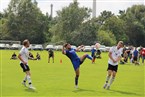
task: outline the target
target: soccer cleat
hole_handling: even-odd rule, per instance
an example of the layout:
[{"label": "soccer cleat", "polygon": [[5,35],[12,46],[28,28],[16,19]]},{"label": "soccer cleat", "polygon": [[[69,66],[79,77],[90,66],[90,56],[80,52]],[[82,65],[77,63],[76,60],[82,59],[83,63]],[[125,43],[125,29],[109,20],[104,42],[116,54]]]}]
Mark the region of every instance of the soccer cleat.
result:
[{"label": "soccer cleat", "polygon": [[109,90],[110,88],[110,86],[106,86],[108,87],[105,89]]},{"label": "soccer cleat", "polygon": [[26,82],[22,82],[22,86],[23,84],[26,88],[27,87]]},{"label": "soccer cleat", "polygon": [[78,85],[75,85],[75,88],[78,89]]},{"label": "soccer cleat", "polygon": [[105,83],[103,87],[105,89],[107,87],[108,83]]},{"label": "soccer cleat", "polygon": [[31,89],[35,90],[36,88],[31,85],[30,84],[29,89]]}]

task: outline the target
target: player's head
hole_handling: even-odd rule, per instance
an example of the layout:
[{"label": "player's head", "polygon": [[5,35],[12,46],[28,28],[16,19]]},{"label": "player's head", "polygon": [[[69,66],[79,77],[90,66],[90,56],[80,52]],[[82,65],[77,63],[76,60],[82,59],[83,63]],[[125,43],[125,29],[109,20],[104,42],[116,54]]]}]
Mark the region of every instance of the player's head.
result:
[{"label": "player's head", "polygon": [[64,44],[64,47],[67,49],[71,49],[71,45],[69,43],[65,43],[67,44]]},{"label": "player's head", "polygon": [[119,41],[117,45],[118,50],[119,49],[124,47],[124,45],[123,41]]},{"label": "player's head", "polygon": [[28,39],[25,39],[23,42],[23,44],[27,49],[30,45],[30,43]]}]

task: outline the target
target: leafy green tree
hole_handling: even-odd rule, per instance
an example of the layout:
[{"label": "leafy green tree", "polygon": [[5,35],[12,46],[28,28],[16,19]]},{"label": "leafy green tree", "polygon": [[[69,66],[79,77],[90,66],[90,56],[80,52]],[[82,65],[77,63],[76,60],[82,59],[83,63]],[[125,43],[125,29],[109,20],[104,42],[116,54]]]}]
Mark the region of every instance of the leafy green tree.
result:
[{"label": "leafy green tree", "polygon": [[8,7],[5,11],[5,18],[9,21],[6,21],[3,32],[8,33],[9,33],[9,37],[5,38],[7,39],[16,40],[21,40],[21,41],[27,38],[28,39],[33,43],[44,43],[46,41],[45,34],[45,33],[49,33],[48,30],[48,21],[45,20],[49,17],[47,17],[43,14],[42,13],[38,7],[36,1],[32,2],[31,0],[11,0],[11,1]]},{"label": "leafy green tree", "polygon": [[72,33],[73,35],[72,36],[74,37],[71,38],[72,44],[79,45],[83,44],[86,45],[91,45],[95,43],[96,40],[97,42],[96,32],[97,30],[95,26],[92,22],[93,21],[88,21],[86,22],[81,25],[79,30],[77,31],[79,32],[76,31]]},{"label": "leafy green tree", "polygon": [[102,42],[100,43],[108,46],[116,45],[114,44],[116,44],[116,40],[114,34],[112,32],[102,31],[104,30],[99,30],[98,33],[97,38],[98,36],[98,41]]},{"label": "leafy green tree", "polygon": [[101,28],[103,30],[107,30],[112,32],[115,36],[117,41],[121,41],[120,40],[124,41],[128,41],[128,38],[126,34],[125,33],[125,25],[124,27],[125,23],[122,19],[120,19],[115,16],[111,16],[113,17],[108,18],[105,23]]},{"label": "leafy green tree", "polygon": [[126,15],[125,18],[123,18],[126,23],[125,26],[125,30],[127,31],[125,31],[129,38],[131,44],[135,45],[136,46],[141,46],[139,45],[145,46],[145,43],[142,41],[145,41],[145,6],[143,5],[135,5],[130,8],[128,8],[125,15]]},{"label": "leafy green tree", "polygon": [[55,27],[52,28],[53,34],[55,38],[57,34],[58,38],[59,39],[72,43],[73,43],[74,39],[72,42],[71,38],[72,38],[74,34],[72,34],[80,29],[80,25],[83,25],[81,24],[85,21],[84,20],[88,19],[88,18],[90,15],[90,10],[88,8],[82,7],[80,8],[78,3],[79,2],[75,1],[72,3],[67,7],[62,8],[62,10],[57,12],[58,16],[57,17],[57,22],[55,26]]}]

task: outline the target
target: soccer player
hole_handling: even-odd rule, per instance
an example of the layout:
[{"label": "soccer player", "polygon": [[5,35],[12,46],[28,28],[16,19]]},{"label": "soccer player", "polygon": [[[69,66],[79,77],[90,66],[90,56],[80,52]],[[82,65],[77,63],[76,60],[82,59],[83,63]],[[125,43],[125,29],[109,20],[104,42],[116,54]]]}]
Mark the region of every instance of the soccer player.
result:
[{"label": "soccer player", "polygon": [[[107,88],[105,89],[110,89],[110,86],[113,82],[115,78],[118,68],[118,62],[120,61],[122,52],[123,52],[123,48],[122,50],[123,46],[123,41],[119,41],[117,45],[118,46],[115,46],[111,47],[109,53],[108,68],[107,70],[108,72],[107,76],[106,81],[103,87],[104,89]],[[110,84],[109,82],[110,79]]]},{"label": "soccer player", "polygon": [[17,54],[16,56],[15,51],[12,55],[11,59],[16,60],[17,58]]},{"label": "soccer player", "polygon": [[36,59],[36,60],[40,60],[41,58],[40,54],[37,52]]},{"label": "soccer player", "polygon": [[23,46],[22,49],[21,49],[19,54],[18,57],[20,60],[20,65],[23,70],[24,73],[25,71],[26,75],[22,83],[24,86],[28,86],[26,84],[27,79],[28,80],[29,86],[30,89],[34,89],[36,88],[32,86],[31,78],[30,75],[31,77],[30,69],[28,65],[28,58],[34,59],[30,57],[29,58],[29,53],[28,48],[30,44],[28,40],[24,40],[23,42]]},{"label": "soccer player", "polygon": [[141,54],[142,56],[142,63],[144,66],[145,54],[145,48],[142,48]]},{"label": "soccer player", "polygon": [[54,53],[52,49],[49,49],[48,54],[49,54],[48,59],[48,63],[50,63],[50,59],[52,56],[53,64],[54,62]]},{"label": "soccer player", "polygon": [[96,56],[95,52],[96,54],[96,49],[94,47],[91,49],[91,53],[92,59],[93,57],[92,64],[96,63],[95,62]]},{"label": "soccer player", "polygon": [[135,49],[133,53],[133,57],[134,63],[135,65],[139,65],[137,61],[138,61],[138,52],[136,46]]},{"label": "soccer player", "polygon": [[89,60],[93,60],[93,58],[87,54],[86,54],[79,58],[77,54],[76,55],[76,51],[80,51],[84,46],[83,45],[78,47],[79,48],[75,49],[71,48],[71,45],[69,43],[65,43],[67,44],[64,44],[62,51],[62,53],[66,55],[71,61],[74,68],[76,74],[75,79],[75,88],[78,88],[78,80],[80,73],[80,69],[79,71],[80,66],[84,61],[86,58],[91,59]]}]

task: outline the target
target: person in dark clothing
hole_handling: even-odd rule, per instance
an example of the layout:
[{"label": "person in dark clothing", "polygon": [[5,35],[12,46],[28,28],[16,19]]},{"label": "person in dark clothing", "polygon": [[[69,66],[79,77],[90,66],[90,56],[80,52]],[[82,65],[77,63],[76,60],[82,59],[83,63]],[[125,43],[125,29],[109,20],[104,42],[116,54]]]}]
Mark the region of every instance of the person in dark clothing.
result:
[{"label": "person in dark clothing", "polygon": [[53,64],[54,62],[54,51],[51,49],[49,49],[48,52],[49,56],[48,57],[48,63],[50,63],[50,59],[52,56]]},{"label": "person in dark clothing", "polygon": [[16,52],[14,52],[11,57],[11,59],[16,60],[17,59],[17,55],[14,53]]}]

